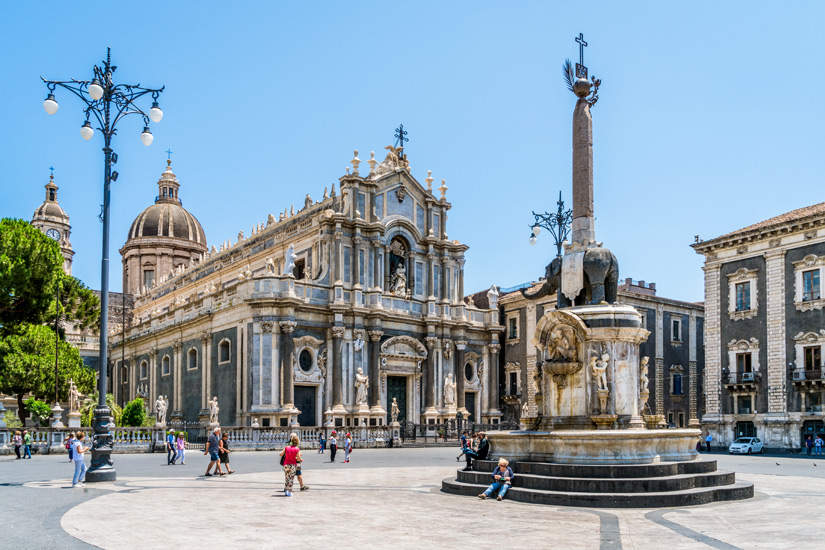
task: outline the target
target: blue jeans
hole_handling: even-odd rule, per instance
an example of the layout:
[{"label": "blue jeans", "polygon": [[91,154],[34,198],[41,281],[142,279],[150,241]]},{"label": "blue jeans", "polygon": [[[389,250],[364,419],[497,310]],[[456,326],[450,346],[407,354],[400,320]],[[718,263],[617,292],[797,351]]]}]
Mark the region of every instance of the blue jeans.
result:
[{"label": "blue jeans", "polygon": [[500,481],[496,481],[490,485],[484,493],[485,496],[490,496],[494,491],[499,490],[499,496],[503,499],[507,492],[511,486],[510,484]]},{"label": "blue jeans", "polygon": [[345,461],[349,461],[350,449],[352,448],[348,447],[345,447]]},{"label": "blue jeans", "polygon": [[29,445],[24,445],[24,455],[23,457],[24,459],[28,457],[30,459],[32,458],[31,453],[31,446]]},{"label": "blue jeans", "polygon": [[176,450],[172,447],[168,446],[167,455],[167,464],[172,464],[176,461],[177,457],[177,455]]},{"label": "blue jeans", "polygon": [[84,482],[85,480],[86,466],[84,460],[75,461],[75,470],[73,478],[72,485],[74,485],[80,482]]}]

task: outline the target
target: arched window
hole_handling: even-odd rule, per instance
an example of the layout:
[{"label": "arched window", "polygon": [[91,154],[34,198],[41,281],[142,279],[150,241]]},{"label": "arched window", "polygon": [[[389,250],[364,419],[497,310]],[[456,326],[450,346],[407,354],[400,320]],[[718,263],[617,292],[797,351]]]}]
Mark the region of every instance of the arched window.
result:
[{"label": "arched window", "polygon": [[218,352],[218,363],[221,364],[227,363],[231,361],[231,351],[230,344],[229,340],[225,339],[219,343]]},{"label": "arched window", "polygon": [[147,379],[148,377],[148,364],[145,360],[140,363],[140,379]]},{"label": "arched window", "polygon": [[190,348],[187,355],[187,370],[196,370],[198,367],[198,351],[194,348]]},{"label": "arched window", "polygon": [[164,376],[169,375],[171,371],[171,361],[170,356],[166,355],[162,357],[161,368],[161,375]]}]

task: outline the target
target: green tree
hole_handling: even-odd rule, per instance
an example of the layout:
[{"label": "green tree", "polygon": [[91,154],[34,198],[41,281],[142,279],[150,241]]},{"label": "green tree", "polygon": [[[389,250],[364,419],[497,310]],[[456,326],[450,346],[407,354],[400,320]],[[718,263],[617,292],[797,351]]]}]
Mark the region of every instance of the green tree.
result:
[{"label": "green tree", "polygon": [[63,260],[58,243],[24,220],[6,218],[0,221],[0,325],[5,329],[13,328],[24,323],[40,324],[45,321],[55,294],[57,283],[61,280]]},{"label": "green tree", "polygon": [[147,416],[144,403],[142,398],[138,397],[126,404],[121,415],[121,420],[122,426],[129,427],[142,427],[146,421]]},{"label": "green tree", "polygon": [[[94,410],[97,406],[99,393],[96,389],[84,402],[80,408],[82,426],[91,426],[94,415]],[[107,392],[106,399],[107,404],[116,427],[121,426],[123,409],[116,403],[113,395]]]},{"label": "green tree", "polygon": [[[61,319],[72,323],[81,330],[92,329],[99,333],[100,315],[100,299],[82,281],[70,275],[63,273],[60,283],[60,313]],[[46,317],[47,323],[55,319],[55,301],[51,300],[51,305]]]},{"label": "green tree", "polygon": [[[17,396],[20,418],[24,421],[27,415],[23,400],[24,394],[30,394],[38,399],[49,401],[54,398],[55,384],[55,333],[49,326],[25,323],[13,331],[0,335],[0,393]],[[71,377],[81,393],[88,393],[94,390],[96,379],[95,371],[84,366],[77,349],[61,339],[58,343],[58,397],[62,400],[68,399],[68,381]]]}]

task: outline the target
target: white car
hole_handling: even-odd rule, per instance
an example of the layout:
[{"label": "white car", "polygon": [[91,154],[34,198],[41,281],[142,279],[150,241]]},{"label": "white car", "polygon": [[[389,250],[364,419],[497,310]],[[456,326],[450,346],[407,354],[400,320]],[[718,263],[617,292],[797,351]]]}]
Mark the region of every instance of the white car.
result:
[{"label": "white car", "polygon": [[729,453],[732,454],[736,453],[741,454],[763,453],[763,444],[760,439],[753,437],[743,437],[735,440],[729,447]]}]

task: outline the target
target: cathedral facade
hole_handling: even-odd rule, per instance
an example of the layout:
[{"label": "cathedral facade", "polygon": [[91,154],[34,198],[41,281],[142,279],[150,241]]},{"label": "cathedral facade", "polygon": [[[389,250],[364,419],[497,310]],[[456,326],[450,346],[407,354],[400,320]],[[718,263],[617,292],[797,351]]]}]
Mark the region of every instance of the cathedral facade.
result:
[{"label": "cathedral facade", "polygon": [[466,246],[447,237],[448,202],[444,183],[434,192],[429,172],[423,187],[412,175],[403,150],[391,148],[382,163],[370,158],[368,175],[360,175],[357,151],[350,171],[318,202],[307,196],[302,209],[284,212],[252,227],[252,233],[207,249],[205,233],[197,219],[181,207],[178,181],[169,164],[160,179],[156,202],[136,217],[122,250],[124,289],[135,298],[131,324],[122,337],[112,335],[113,391],[121,404],[141,394],[150,403],[168,401],[169,418],[192,421],[208,419],[209,402],[216,398],[222,425],[387,425],[395,402],[398,422],[435,423],[461,415],[476,421],[498,423],[499,325],[495,291],[491,290],[489,310],[465,304],[463,282]]}]

